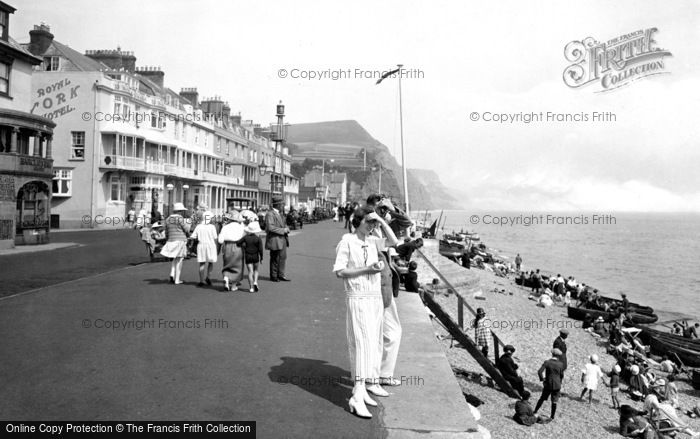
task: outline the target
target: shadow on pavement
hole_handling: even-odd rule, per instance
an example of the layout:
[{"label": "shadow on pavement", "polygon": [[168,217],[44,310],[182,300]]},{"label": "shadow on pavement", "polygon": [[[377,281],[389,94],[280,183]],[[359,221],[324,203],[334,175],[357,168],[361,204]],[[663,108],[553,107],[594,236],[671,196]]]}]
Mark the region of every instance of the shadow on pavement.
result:
[{"label": "shadow on pavement", "polygon": [[282,385],[294,385],[301,389],[325,399],[343,409],[347,409],[347,401],[351,395],[352,383],[350,379],[350,372],[342,368],[331,365],[321,360],[293,357],[281,357],[282,365],[273,366],[268,374],[271,381]]}]

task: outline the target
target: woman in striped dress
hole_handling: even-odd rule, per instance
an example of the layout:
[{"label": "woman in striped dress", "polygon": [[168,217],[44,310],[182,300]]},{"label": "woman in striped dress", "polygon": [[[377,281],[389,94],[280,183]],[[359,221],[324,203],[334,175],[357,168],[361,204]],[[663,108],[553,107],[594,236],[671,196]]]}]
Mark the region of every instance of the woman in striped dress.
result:
[{"label": "woman in striped dress", "polygon": [[[369,397],[368,390],[378,396],[389,396],[378,383],[380,366],[382,357],[382,325],[384,309],[381,292],[381,274],[384,262],[379,259],[379,252],[384,246],[384,238],[373,237],[371,233],[377,226],[386,231],[392,231],[385,221],[370,208],[362,207],[355,211],[352,222],[356,232],[345,234],[337,246],[335,263],[333,269],[337,277],[343,278],[346,295],[347,312],[346,317],[348,345],[351,368],[351,378],[354,382],[353,394],[349,402],[350,412],[365,418],[372,418],[367,406],[377,406],[376,402]],[[365,381],[370,381],[370,387],[365,387]]]},{"label": "woman in striped dress", "polygon": [[165,257],[172,258],[169,282],[176,284],[182,284],[183,282],[180,278],[184,257],[187,256],[187,238],[190,232],[190,220],[183,217],[183,215],[187,210],[182,203],[175,203],[173,207],[173,214],[168,217],[165,221],[165,229],[167,238],[167,242],[161,250],[161,255]]}]

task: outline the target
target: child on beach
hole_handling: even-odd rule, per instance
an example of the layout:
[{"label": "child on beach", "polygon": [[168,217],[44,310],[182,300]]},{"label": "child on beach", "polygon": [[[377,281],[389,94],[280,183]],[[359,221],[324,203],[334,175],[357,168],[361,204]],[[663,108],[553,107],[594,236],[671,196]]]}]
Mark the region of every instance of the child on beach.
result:
[{"label": "child on beach", "polygon": [[621,367],[616,363],[608,375],[610,378],[609,386],[611,391],[611,398],[613,406],[612,408],[616,409],[620,408],[618,397],[619,391],[619,387]]},{"label": "child on beach", "polygon": [[589,404],[592,403],[593,390],[597,390],[598,383],[603,376],[602,370],[598,364],[598,356],[594,354],[589,357],[590,361],[582,371],[581,381],[584,387],[580,396],[581,401],[584,398],[586,391],[589,391]]},{"label": "child on beach", "polygon": [[250,293],[259,292],[258,282],[259,272],[258,268],[263,259],[263,251],[264,247],[261,238],[257,235],[262,231],[259,225],[258,221],[253,221],[243,229],[247,234],[237,243],[243,247],[244,259],[248,273],[248,277],[250,288]]}]

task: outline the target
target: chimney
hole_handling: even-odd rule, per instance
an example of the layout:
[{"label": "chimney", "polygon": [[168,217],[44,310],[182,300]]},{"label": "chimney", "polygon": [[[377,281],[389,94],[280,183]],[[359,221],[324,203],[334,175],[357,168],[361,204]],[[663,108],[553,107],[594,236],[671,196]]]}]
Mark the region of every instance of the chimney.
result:
[{"label": "chimney", "polygon": [[150,80],[156,84],[162,89],[164,88],[164,73],[160,66],[156,67],[154,66],[136,67],[136,73]]},{"label": "chimney", "polygon": [[222,113],[225,118],[229,118],[231,113],[231,109],[227,102],[223,105],[222,109]]},{"label": "chimney", "polygon": [[231,120],[233,125],[240,126],[242,121],[242,117],[240,113],[240,112],[236,115],[231,116]]},{"label": "chimney", "polygon": [[189,101],[193,108],[198,108],[198,93],[196,87],[190,87],[188,88],[182,88],[180,92],[180,96]]},{"label": "chimney", "polygon": [[99,62],[103,63],[113,70],[124,70],[134,74],[136,59],[132,51],[122,51],[120,47],[115,50],[86,50],[85,55]]},{"label": "chimney", "polygon": [[42,22],[39,26],[35,25],[33,29],[29,32],[30,38],[28,49],[32,54],[39,56],[44,54],[52,43],[54,36],[50,31],[50,27]]}]

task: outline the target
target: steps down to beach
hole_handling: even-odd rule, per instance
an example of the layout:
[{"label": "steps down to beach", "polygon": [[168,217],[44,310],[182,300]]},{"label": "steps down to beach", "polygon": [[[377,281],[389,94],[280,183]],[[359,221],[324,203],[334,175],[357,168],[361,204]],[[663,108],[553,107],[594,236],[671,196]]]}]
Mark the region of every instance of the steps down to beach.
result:
[{"label": "steps down to beach", "polygon": [[427,311],[418,295],[402,291],[397,300],[398,310],[403,330],[399,361],[397,365],[396,376],[405,381],[401,387],[385,387],[396,395],[381,401],[384,408],[382,424],[387,438],[436,438],[455,439],[459,438],[486,439],[491,437],[489,431],[478,425],[471,413],[442,348],[436,341],[433,328]]}]

